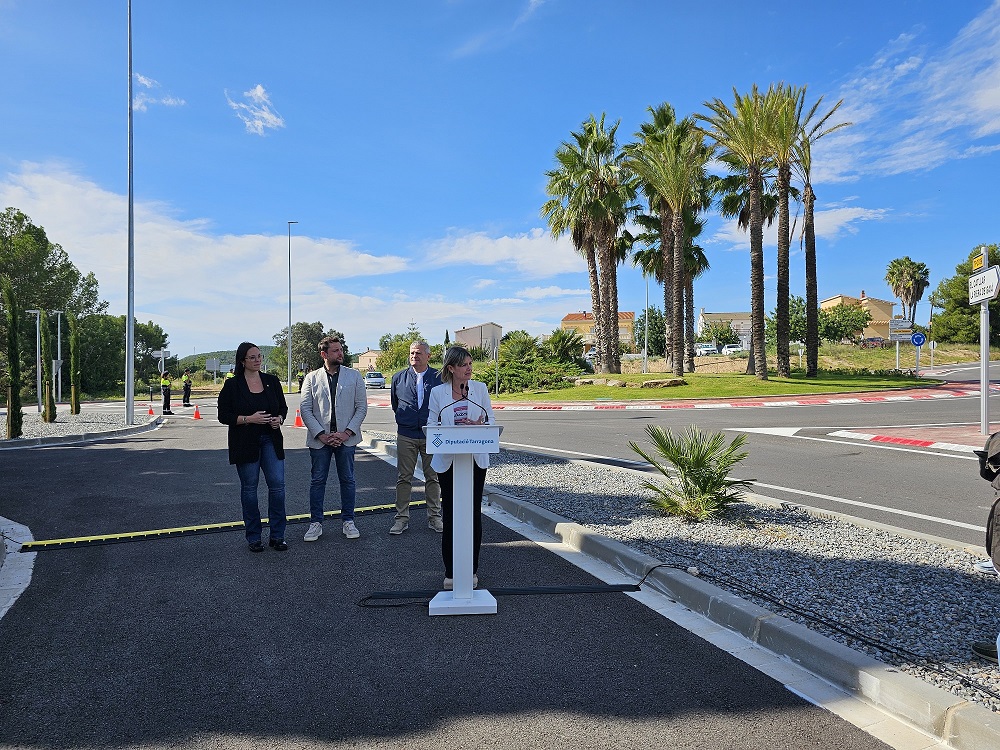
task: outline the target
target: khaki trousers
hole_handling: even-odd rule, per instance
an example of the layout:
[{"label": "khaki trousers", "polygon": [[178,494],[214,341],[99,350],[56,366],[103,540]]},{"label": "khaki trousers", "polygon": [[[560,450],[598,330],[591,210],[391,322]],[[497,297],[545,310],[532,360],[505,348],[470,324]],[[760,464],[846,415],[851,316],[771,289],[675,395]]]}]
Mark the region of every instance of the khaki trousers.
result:
[{"label": "khaki trousers", "polygon": [[426,440],[410,438],[397,434],[397,454],[396,519],[409,520],[409,507],[415,468],[418,456],[420,457],[424,476],[425,494],[428,519],[441,517],[441,491],[437,473],[431,467],[431,455],[426,452]]}]

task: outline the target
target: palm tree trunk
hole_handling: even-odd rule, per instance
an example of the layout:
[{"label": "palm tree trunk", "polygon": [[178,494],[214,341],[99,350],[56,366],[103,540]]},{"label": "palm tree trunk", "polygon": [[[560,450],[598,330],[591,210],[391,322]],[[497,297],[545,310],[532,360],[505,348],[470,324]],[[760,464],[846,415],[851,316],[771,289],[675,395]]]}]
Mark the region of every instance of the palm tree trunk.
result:
[{"label": "palm tree trunk", "polygon": [[587,262],[590,285],[592,309],[594,320],[594,344],[600,353],[600,320],[601,298],[596,253],[592,242],[587,242],[584,254]]},{"label": "palm tree trunk", "polygon": [[765,346],[764,267],[763,242],[763,222],[761,204],[763,185],[762,175],[759,168],[752,168],[748,174],[750,213],[749,227],[750,231],[751,289],[751,333],[755,375],[760,380],[767,380],[767,373]]},{"label": "palm tree trunk", "polygon": [[610,297],[612,273],[611,267],[613,249],[605,237],[601,237],[598,241],[597,251],[600,277],[602,281],[600,291],[600,310],[597,316],[599,321],[599,351],[600,359],[598,372],[606,374],[611,372],[611,348],[610,344],[612,331],[617,331],[617,325],[613,330],[609,314],[611,304]]},{"label": "palm tree trunk", "polygon": [[683,216],[680,211],[675,211],[672,222],[673,241],[673,298],[672,302],[674,330],[672,344],[672,372],[677,377],[682,377],[684,372],[683,349],[684,342],[683,329],[684,312],[683,305],[684,271],[684,229]]},{"label": "palm tree trunk", "polygon": [[805,250],[806,322],[806,375],[810,378],[817,378],[819,341],[818,322],[818,291],[814,215],[815,195],[809,182],[804,185],[803,196],[804,214],[803,225]]},{"label": "palm tree trunk", "polygon": [[672,214],[666,201],[661,199],[659,212],[660,218],[660,244],[662,259],[661,263],[664,289],[664,313],[665,335],[664,356],[669,364],[671,357],[674,326],[673,316],[673,233],[671,228]]},{"label": "palm tree trunk", "polygon": [[618,260],[613,251],[609,249],[610,262],[609,275],[606,279],[605,287],[607,288],[609,308],[608,312],[609,326],[609,346],[610,350],[609,373],[621,374],[621,365],[619,307],[617,280],[617,264]]},{"label": "palm tree trunk", "polygon": [[791,167],[786,164],[779,168],[777,178],[778,200],[777,279],[776,319],[777,369],[778,376],[787,378],[790,374],[789,337],[789,254],[790,250],[789,223],[789,188],[791,177]]},{"label": "palm tree trunk", "polygon": [[695,372],[694,353],[695,325],[693,289],[693,276],[687,272],[685,280],[685,340],[686,372]]}]

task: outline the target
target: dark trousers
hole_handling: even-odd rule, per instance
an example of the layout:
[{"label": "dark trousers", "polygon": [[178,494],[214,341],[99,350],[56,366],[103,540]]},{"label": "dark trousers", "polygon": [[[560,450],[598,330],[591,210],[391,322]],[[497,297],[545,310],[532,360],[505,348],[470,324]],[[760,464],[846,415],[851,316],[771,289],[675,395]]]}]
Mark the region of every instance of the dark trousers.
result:
[{"label": "dark trousers", "polygon": [[192,386],[190,382],[185,382],[183,386],[183,406],[191,406],[190,402]]},{"label": "dark trousers", "polygon": [[163,398],[163,402],[162,411],[170,411],[171,390],[170,386],[165,386],[161,385],[161,391]]},{"label": "dark trousers", "polygon": [[[442,557],[445,568],[445,577],[453,579],[453,518],[454,472],[453,466],[446,471],[437,473],[441,489],[441,497],[443,530],[442,537]],[[473,573],[478,571],[480,550],[482,539],[482,526],[481,503],[487,470],[473,464]]]}]

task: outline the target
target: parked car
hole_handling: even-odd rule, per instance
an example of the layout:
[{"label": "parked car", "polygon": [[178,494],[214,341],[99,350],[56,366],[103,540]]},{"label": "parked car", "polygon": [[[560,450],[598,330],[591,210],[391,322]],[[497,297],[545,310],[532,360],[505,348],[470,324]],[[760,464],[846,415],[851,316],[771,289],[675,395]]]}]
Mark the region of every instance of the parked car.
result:
[{"label": "parked car", "polygon": [[742,345],[743,344],[725,344],[720,352],[724,355],[727,355],[740,353],[746,351]]},{"label": "parked car", "polygon": [[718,349],[716,345],[711,343],[695,343],[694,348],[696,356],[705,356],[719,354]]},{"label": "parked car", "polygon": [[384,389],[386,386],[386,382],[382,373],[377,371],[369,371],[365,373],[364,379],[366,388],[377,388]]},{"label": "parked car", "polygon": [[860,348],[867,348],[872,349],[881,348],[885,348],[889,345],[883,337],[870,337],[862,340],[860,344]]}]

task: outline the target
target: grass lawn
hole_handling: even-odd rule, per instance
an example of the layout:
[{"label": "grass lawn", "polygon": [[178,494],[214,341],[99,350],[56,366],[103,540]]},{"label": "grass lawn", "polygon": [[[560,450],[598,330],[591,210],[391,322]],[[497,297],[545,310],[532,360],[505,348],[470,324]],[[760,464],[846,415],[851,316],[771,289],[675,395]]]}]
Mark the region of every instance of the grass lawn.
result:
[{"label": "grass lawn", "polygon": [[[926,386],[934,382],[910,377],[882,377],[855,375],[829,374],[821,372],[817,378],[807,378],[801,373],[793,373],[792,378],[784,379],[769,374],[769,380],[762,380],[743,374],[711,374],[689,373],[684,375],[685,385],[666,388],[635,388],[600,385],[585,385],[534,393],[506,394],[490,397],[497,401],[579,401],[610,400],[621,401],[764,397],[769,396],[797,396],[836,393],[844,393]],[[609,377],[620,381],[633,382],[670,378],[664,373],[614,375]]]}]

